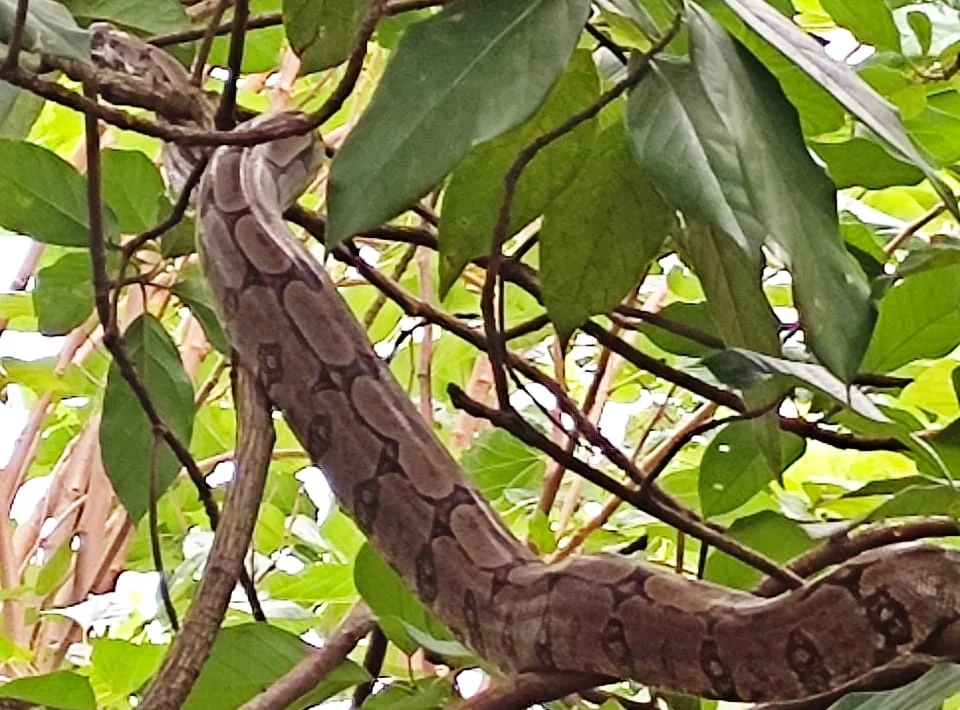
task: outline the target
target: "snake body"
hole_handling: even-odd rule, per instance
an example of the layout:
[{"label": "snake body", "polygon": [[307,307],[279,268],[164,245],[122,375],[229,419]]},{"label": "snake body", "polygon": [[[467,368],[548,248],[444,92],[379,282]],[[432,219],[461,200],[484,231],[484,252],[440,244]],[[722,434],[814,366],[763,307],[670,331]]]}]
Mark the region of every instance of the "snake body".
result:
[{"label": "snake body", "polygon": [[[862,555],[809,585],[773,599],[763,599],[669,573],[616,556],[590,555],[550,567],[531,554],[507,529],[472,486],[371,347],[367,337],[323,269],[287,229],[280,215],[311,179],[324,154],[312,133],[252,147],[220,147],[213,154],[198,195],[198,247],[219,315],[243,366],[256,373],[271,402],[280,410],[315,464],[325,473],[341,506],[353,517],[373,545],[439,619],[478,654],[511,673],[571,671],[627,678],[698,696],[749,701],[798,698],[827,692],[905,655],[933,652],[960,614],[960,553],[930,546],[900,546]],[[256,119],[282,125],[290,113]]]}]

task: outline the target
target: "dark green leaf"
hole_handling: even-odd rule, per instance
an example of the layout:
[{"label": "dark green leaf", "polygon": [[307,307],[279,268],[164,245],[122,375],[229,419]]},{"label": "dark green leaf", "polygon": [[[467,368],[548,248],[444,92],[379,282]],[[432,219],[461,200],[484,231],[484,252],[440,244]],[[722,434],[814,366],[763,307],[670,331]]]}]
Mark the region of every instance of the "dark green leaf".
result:
[{"label": "dark green leaf", "polygon": [[[0,140],[0,163],[9,167],[0,173],[0,225],[10,230],[28,235],[39,241],[67,246],[87,246],[89,227],[85,179],[68,163],[51,151],[40,146],[20,141]],[[110,215],[106,225],[108,236],[116,236],[115,220]]]},{"label": "dark green leaf", "polygon": [[[740,247],[711,228],[692,223],[680,236],[684,259],[688,260],[696,272],[706,296],[708,310],[722,340],[729,346],[739,347],[776,356],[781,351],[776,319],[761,285],[761,254],[757,251],[745,252]],[[771,413],[750,420],[749,425],[771,469],[777,469],[781,463],[780,434],[775,414]],[[745,388],[743,397],[749,411],[758,411],[771,405],[775,400],[782,385],[774,379]]]},{"label": "dark green leaf", "polygon": [[[539,136],[553,129],[571,115],[590,105],[599,93],[599,79],[591,54],[579,50],[536,114],[521,125],[497,138],[474,148],[455,169],[444,195],[438,235],[440,259],[440,293],[445,294],[467,262],[490,251],[491,238],[503,198],[505,175],[520,152]],[[574,177],[595,138],[595,121],[588,121],[543,149],[525,169],[518,184],[512,204],[510,234],[540,214]]]},{"label": "dark green leaf", "polygon": [[130,0],[63,0],[64,4],[69,8],[75,17],[91,21],[95,20],[106,21],[146,34],[163,34],[188,29],[190,23],[182,3],[175,0],[152,0],[148,3],[137,2]]},{"label": "dark green leaf", "polygon": [[[49,54],[81,60],[90,60],[90,41],[89,34],[78,26],[71,13],[60,4],[51,0],[30,0],[25,23],[22,29],[22,49],[37,54]],[[0,25],[3,29],[0,40],[9,41],[9,31],[14,25],[17,6],[16,2],[0,3]]]},{"label": "dark green leaf", "polygon": [[421,645],[412,639],[403,624],[408,624],[435,639],[452,641],[452,635],[423,605],[411,592],[403,581],[369,545],[365,544],[357,554],[354,567],[356,589],[378,618],[387,637],[407,654],[411,653]]},{"label": "dark green leaf", "polygon": [[[855,374],[867,345],[874,318],[867,281],[853,257],[845,249],[838,229],[835,189],[823,172],[812,160],[802,137],[795,109],[789,104],[776,81],[752,56],[737,45],[716,21],[694,5],[691,11],[691,53],[705,94],[721,118],[733,142],[743,174],[742,180],[753,214],[767,236],[786,253],[793,278],[795,299],[811,350],[832,371],[847,381]],[[764,5],[782,22],[785,18]]]},{"label": "dark green leaf", "polygon": [[860,186],[870,189],[880,189],[897,185],[913,185],[925,179],[923,173],[912,165],[893,156],[880,144],[868,136],[856,136],[843,142],[820,140],[811,141],[810,145],[826,164],[830,176],[836,187],[841,189],[853,186]]},{"label": "dark green leaf", "polygon": [[[179,462],[165,443],[155,442],[152,428],[136,397],[114,362],[110,367],[103,404],[103,413],[100,425],[100,442],[104,465],[117,496],[133,519],[137,520],[147,511],[150,472],[155,446],[159,447],[155,456],[158,495],[163,493],[173,480],[180,468]],[[190,440],[194,415],[193,387],[183,368],[177,348],[159,322],[149,314],[138,318],[124,333],[123,343],[139,377],[164,423],[186,445]]]},{"label": "dark green leaf", "polygon": [[[663,318],[686,327],[692,328],[718,339],[717,327],[712,318],[706,302],[687,303],[678,301],[665,306],[659,313]],[[641,326],[641,330],[658,348],[674,354],[690,357],[706,357],[715,350],[694,340],[658,327],[645,321]]]},{"label": "dark green leaf", "polygon": [[897,52],[901,51],[899,31],[894,21],[892,13],[883,0],[821,0],[822,7],[835,20],[838,25],[851,31],[860,42],[872,45],[879,50],[888,50]]},{"label": "dark green leaf", "polygon": [[172,291],[190,310],[200,323],[210,343],[222,354],[230,356],[232,350],[228,339],[221,325],[213,306],[206,280],[198,264],[188,264],[180,273],[178,280],[174,285]]},{"label": "dark green leaf", "polygon": [[960,665],[940,665],[932,669],[915,681],[894,691],[871,693],[852,693],[832,705],[830,710],[922,710],[940,710],[946,700],[960,691]]},{"label": "dark green leaf", "polygon": [[772,469],[760,448],[753,428],[746,421],[732,423],[723,428],[710,442],[701,461],[698,483],[702,512],[705,517],[711,517],[731,511],[743,504],[780,474],[804,452],[805,440],[791,434],[781,434],[782,463],[777,469]]},{"label": "dark green leaf", "polygon": [[40,331],[45,335],[61,335],[69,332],[84,322],[93,313],[94,297],[90,254],[86,251],[66,253],[52,264],[43,268],[38,271],[32,296]]},{"label": "dark green leaf", "polygon": [[800,68],[824,87],[849,111],[898,153],[922,170],[952,213],[960,218],[960,211],[951,189],[936,176],[935,168],[916,148],[906,133],[894,108],[865,84],[847,64],[829,59],[816,41],[762,0],[720,0],[730,9],[739,16],[746,25],[785,55]]},{"label": "dark green leaf", "polygon": [[[736,520],[726,533],[737,540],[779,562],[785,562],[800,554],[813,546],[814,542],[799,524],[771,511],[763,511],[756,514]],[[754,587],[762,578],[761,572],[719,551],[712,551],[709,557],[706,568],[705,578],[712,582],[737,589],[748,589]]]},{"label": "dark green leaf", "polygon": [[[275,680],[289,671],[310,649],[296,636],[274,626],[250,623],[220,629],[210,655],[183,706],[184,710],[233,710],[271,685]],[[310,696],[311,701],[316,703],[368,678],[367,674],[353,662],[346,661],[324,678],[320,685]],[[298,703],[292,707],[303,707]]]},{"label": "dark green leaf", "polygon": [[960,265],[912,274],[888,291],[880,303],[879,316],[863,365],[864,371],[890,371],[919,358],[937,358],[949,353],[960,341]]},{"label": "dark green leaf", "polygon": [[357,30],[369,5],[369,0],[283,0],[283,21],[288,40],[302,62],[301,73],[306,74],[336,66],[345,60],[353,46]]},{"label": "dark green leaf", "polygon": [[17,140],[24,139],[29,135],[32,126],[40,114],[45,102],[43,98],[4,81],[0,81],[0,138]]},{"label": "dark green leaf", "polygon": [[87,678],[67,671],[57,671],[47,674],[15,679],[0,685],[0,697],[20,700],[60,710],[96,710],[96,701],[93,691]]},{"label": "dark green leaf", "polygon": [[118,228],[122,233],[131,234],[142,232],[154,226],[158,219],[158,208],[164,192],[163,178],[154,163],[142,151],[124,150],[107,150],[102,152],[102,184],[104,200],[117,218]]},{"label": "dark green leaf", "polygon": [[792,378],[797,384],[810,388],[827,396],[865,418],[872,421],[885,424],[891,422],[864,393],[855,387],[846,385],[820,365],[782,359],[731,347],[708,358],[703,362],[721,381],[739,388],[751,386],[759,381],[776,376]]},{"label": "dark green leaf", "polygon": [[535,111],[569,60],[589,10],[587,0],[465,0],[446,7],[442,12],[408,28],[401,38],[368,109],[332,162],[328,192],[329,211],[328,248],[357,232],[380,225],[435,186],[474,144],[490,139],[521,123]]},{"label": "dark green leaf", "polygon": [[572,183],[547,209],[540,234],[540,260],[543,301],[561,339],[565,341],[582,322],[592,315],[606,312],[620,302],[637,283],[644,269],[656,255],[668,233],[675,225],[674,214],[648,179],[630,157],[622,125],[615,123],[603,131],[582,168]]},{"label": "dark green leaf", "polygon": [[932,24],[930,19],[924,12],[915,10],[907,11],[907,21],[914,33],[920,46],[921,54],[926,55],[930,49],[932,37]]}]

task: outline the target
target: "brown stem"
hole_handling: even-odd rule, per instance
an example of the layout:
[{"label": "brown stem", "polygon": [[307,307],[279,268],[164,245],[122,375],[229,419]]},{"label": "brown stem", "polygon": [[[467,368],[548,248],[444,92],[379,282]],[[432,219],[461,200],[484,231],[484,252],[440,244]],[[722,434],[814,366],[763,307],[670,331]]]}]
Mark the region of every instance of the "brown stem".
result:
[{"label": "brown stem", "polygon": [[183,623],[183,630],[176,638],[161,667],[144,696],[141,706],[146,710],[176,710],[182,706],[194,683],[211,648],[228,605],[230,595],[241,573],[256,521],[275,437],[269,404],[255,376],[241,366],[236,371],[237,433],[237,452],[235,480],[228,493],[223,517],[217,529],[202,579]]}]

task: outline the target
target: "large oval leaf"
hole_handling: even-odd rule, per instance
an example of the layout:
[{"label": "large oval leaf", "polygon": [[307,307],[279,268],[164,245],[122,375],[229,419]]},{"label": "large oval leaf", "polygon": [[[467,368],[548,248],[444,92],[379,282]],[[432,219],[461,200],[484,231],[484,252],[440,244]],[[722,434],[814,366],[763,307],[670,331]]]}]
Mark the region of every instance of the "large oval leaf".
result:
[{"label": "large oval leaf", "polygon": [[960,341],[960,265],[916,273],[908,277],[889,291],[880,303],[879,318],[864,361],[865,371],[890,371],[919,358],[935,358],[948,354]]},{"label": "large oval leaf", "polygon": [[536,110],[570,58],[588,13],[587,0],[463,0],[406,30],[366,112],[332,163],[328,193],[329,207],[328,246],[389,219],[432,188],[474,144],[489,140],[525,120]]},{"label": "large oval leaf", "polygon": [[[154,441],[153,430],[134,393],[114,362],[110,366],[103,404],[103,413],[100,426],[100,441],[104,466],[118,498],[135,521],[147,511],[149,502],[149,480],[155,446],[159,447],[156,457],[158,495],[170,485],[180,468],[178,460],[165,443]],[[193,387],[183,368],[177,348],[163,327],[152,315],[142,315],[124,332],[123,343],[139,377],[164,423],[185,443],[190,441],[194,415]]]},{"label": "large oval leaf", "polygon": [[[0,171],[0,225],[12,231],[28,235],[41,242],[69,246],[87,246],[89,225],[85,178],[68,163],[51,151],[40,146],[20,141],[0,140],[0,164],[8,166],[29,166],[29,169],[9,169]],[[104,225],[112,238],[116,233],[115,220],[109,210],[105,210],[107,219]]]},{"label": "large oval leaf", "polygon": [[563,341],[589,316],[607,311],[617,304],[639,280],[642,270],[655,256],[675,221],[673,212],[629,155],[623,125],[615,122],[599,136],[592,152],[572,183],[547,210],[540,236],[540,257],[543,299],[551,318]]},{"label": "large oval leaf", "polygon": [[[874,316],[867,281],[852,256],[844,248],[837,222],[835,189],[820,167],[813,162],[803,141],[797,114],[771,74],[748,53],[743,50],[712,17],[694,5],[690,13],[692,67],[660,66],[658,79],[632,93],[628,118],[633,148],[642,165],[651,171],[666,194],[674,197],[679,207],[730,235],[752,258],[761,241],[770,240],[789,258],[797,304],[812,352],[835,373],[848,381],[855,373],[868,343]],[[677,171],[675,158],[679,154],[685,167]]]},{"label": "large oval leaf", "polygon": [[[589,52],[579,50],[567,69],[550,92],[545,102],[531,119],[509,132],[473,149],[454,171],[444,195],[438,238],[440,261],[440,292],[444,295],[469,261],[488,252],[503,196],[505,175],[521,151],[535,139],[553,129],[573,114],[589,106],[597,97],[600,90],[597,70]],[[574,177],[595,138],[595,121],[588,121],[543,149],[525,169],[518,183],[512,204],[510,233],[523,226],[540,214]]]}]

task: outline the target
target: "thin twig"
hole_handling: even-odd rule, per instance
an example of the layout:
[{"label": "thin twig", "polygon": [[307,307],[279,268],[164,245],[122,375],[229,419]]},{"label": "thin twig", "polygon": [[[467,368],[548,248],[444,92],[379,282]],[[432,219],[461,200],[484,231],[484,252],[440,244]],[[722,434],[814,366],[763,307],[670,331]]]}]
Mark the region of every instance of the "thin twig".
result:
[{"label": "thin twig", "polygon": [[11,30],[7,54],[0,66],[0,72],[10,70],[18,65],[22,44],[23,35],[28,13],[29,0],[18,0],[13,26]]},{"label": "thin twig", "polygon": [[260,504],[275,437],[268,401],[256,377],[241,366],[235,369],[235,397],[238,418],[236,473],[234,482],[228,493],[222,523],[217,529],[202,579],[185,618],[182,632],[176,638],[160,670],[152,681],[142,701],[144,710],[176,710],[182,706],[198,676],[215,638],[228,605],[231,593],[244,569],[244,559],[248,551]]},{"label": "thin twig", "polygon": [[246,32],[245,24],[249,14],[249,0],[233,0],[234,8],[233,27],[231,32],[227,67],[229,74],[225,83],[214,121],[216,128],[220,130],[229,130],[235,127],[234,109],[236,102],[237,90],[241,69]]},{"label": "thin twig", "polygon": [[[207,26],[203,31],[202,39],[195,55],[191,72],[190,83],[198,87],[202,85],[206,63],[214,42],[221,21],[232,0],[220,0],[214,8]],[[232,21],[225,24],[229,32],[235,31],[236,23]]]},{"label": "thin twig", "polygon": [[735,558],[781,581],[792,589],[803,585],[802,578],[765,556],[729,537],[696,519],[688,512],[664,505],[613,479],[565,451],[533,427],[514,411],[504,412],[470,400],[455,384],[449,384],[448,392],[454,405],[477,417],[487,419],[497,426],[506,430],[522,441],[540,450],[591,482],[629,502],[638,508],[690,535],[711,544]]},{"label": "thin twig", "polygon": [[352,699],[352,706],[355,710],[360,708],[364,702],[372,693],[381,671],[386,654],[388,643],[386,636],[379,626],[375,626],[369,634],[367,648],[364,658],[363,665],[369,676],[369,680],[357,686]]},{"label": "thin twig", "polygon": [[151,440],[149,483],[148,522],[150,537],[150,546],[155,570],[159,576],[159,586],[161,599],[171,627],[175,634],[179,631],[179,619],[171,597],[165,573],[162,550],[158,526],[157,506],[158,500],[158,467],[159,459],[158,455],[162,445],[155,435]]}]

